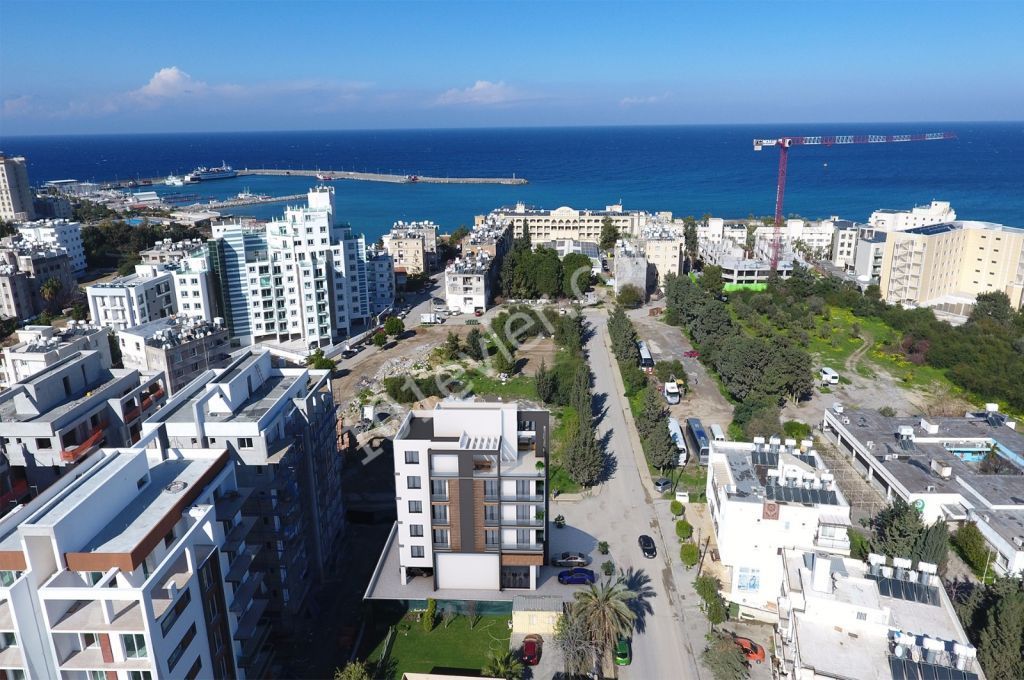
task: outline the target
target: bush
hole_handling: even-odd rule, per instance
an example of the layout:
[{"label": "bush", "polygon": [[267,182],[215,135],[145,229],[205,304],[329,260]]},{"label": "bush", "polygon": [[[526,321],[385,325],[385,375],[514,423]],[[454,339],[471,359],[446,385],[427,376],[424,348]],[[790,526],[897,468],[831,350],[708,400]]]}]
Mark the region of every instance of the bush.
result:
[{"label": "bush", "polygon": [[607,541],[600,541],[597,545],[598,552],[602,555],[606,555],[609,554],[609,545]]},{"label": "bush", "polygon": [[674,517],[678,517],[683,514],[684,510],[683,504],[677,500],[673,500],[670,505],[670,510]]},{"label": "bush", "polygon": [[433,630],[436,618],[436,601],[432,598],[427,598],[427,605],[422,617],[422,622],[423,628],[427,633]]},{"label": "bush", "polygon": [[615,572],[615,563],[609,560],[602,563],[601,568],[602,573],[606,576],[612,576]]},{"label": "bush", "polygon": [[635,309],[641,306],[645,300],[645,293],[638,287],[631,284],[627,284],[622,287],[619,292],[616,299],[617,303],[621,306],[628,309]]},{"label": "bush", "polygon": [[793,438],[799,441],[810,437],[811,433],[811,427],[808,425],[802,422],[794,420],[788,420],[783,425],[783,430],[787,437]]},{"label": "bush", "polygon": [[850,545],[851,557],[860,560],[866,560],[870,549],[870,542],[869,538],[859,531],[852,528],[847,529]]},{"label": "bush", "polygon": [[983,536],[975,523],[971,522],[958,529],[953,535],[951,541],[958,554],[972,569],[980,577],[984,573],[986,566],[991,562],[991,553]]},{"label": "bush", "polygon": [[697,545],[691,542],[687,542],[682,545],[680,549],[680,557],[682,562],[688,569],[696,565],[699,560],[699,549]]},{"label": "bush", "polygon": [[893,407],[889,406],[884,406],[878,409],[878,413],[884,417],[893,417],[896,415],[896,411]]},{"label": "bush", "polygon": [[685,541],[691,538],[693,534],[693,528],[691,524],[685,520],[680,520],[676,522],[676,533],[679,538]]}]

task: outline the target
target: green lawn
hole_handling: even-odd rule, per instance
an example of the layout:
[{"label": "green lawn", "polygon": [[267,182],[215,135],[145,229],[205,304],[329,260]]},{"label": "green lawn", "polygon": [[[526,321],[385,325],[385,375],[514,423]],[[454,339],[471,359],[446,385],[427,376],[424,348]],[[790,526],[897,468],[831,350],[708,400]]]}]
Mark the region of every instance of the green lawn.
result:
[{"label": "green lawn", "polygon": [[[675,500],[675,490],[690,492],[690,502],[699,503],[706,502],[706,486],[707,470],[705,466],[701,466],[692,461],[683,467],[666,470],[665,476],[677,485],[672,489],[661,496],[666,499]],[[653,479],[660,477],[662,473],[655,467],[648,464],[649,471]]]},{"label": "green lawn", "polygon": [[552,464],[549,470],[549,486],[552,491],[557,490],[561,493],[574,493],[580,490],[581,486],[573,480],[561,465],[561,455],[567,443],[568,435],[578,421],[578,416],[575,409],[570,406],[560,407],[552,407],[552,415],[555,419],[555,423],[551,430],[551,452]]},{"label": "green lawn", "polygon": [[500,397],[505,400],[523,399],[538,400],[534,378],[521,375],[512,377],[504,382],[485,375],[476,370],[468,370],[463,377],[474,394],[482,396],[491,396]]},{"label": "green lawn", "polygon": [[[460,615],[446,628],[440,620],[432,631],[426,632],[416,618],[416,614],[410,612],[396,627],[395,639],[389,659],[389,667],[393,672],[377,677],[390,677],[398,680],[406,673],[429,673],[435,669],[458,669],[477,672],[485,665],[489,652],[509,650],[510,633],[507,624],[508,616],[481,616],[474,628],[470,629],[467,616]],[[370,655],[368,660],[372,663],[377,663],[383,650],[383,641]]]}]

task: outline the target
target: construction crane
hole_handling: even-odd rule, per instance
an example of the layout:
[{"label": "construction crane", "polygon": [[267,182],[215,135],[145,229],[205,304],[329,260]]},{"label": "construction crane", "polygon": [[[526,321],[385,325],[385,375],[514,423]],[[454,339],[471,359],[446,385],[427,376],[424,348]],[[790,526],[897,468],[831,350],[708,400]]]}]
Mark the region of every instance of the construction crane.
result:
[{"label": "construction crane", "polygon": [[754,151],[760,151],[765,147],[778,147],[780,152],[779,161],[773,237],[771,248],[771,270],[776,272],[780,256],[782,232],[783,203],[787,171],[788,151],[791,146],[816,145],[829,146],[851,144],[867,144],[946,140],[956,138],[952,132],[892,135],[803,136],[789,136],[771,139],[753,139]]}]

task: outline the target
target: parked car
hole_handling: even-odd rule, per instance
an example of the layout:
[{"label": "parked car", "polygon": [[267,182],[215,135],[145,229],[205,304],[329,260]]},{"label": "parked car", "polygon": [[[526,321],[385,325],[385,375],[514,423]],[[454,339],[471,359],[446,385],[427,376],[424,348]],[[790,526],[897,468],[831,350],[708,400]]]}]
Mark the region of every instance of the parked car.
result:
[{"label": "parked car", "polygon": [[638,541],[640,547],[643,554],[646,558],[655,558],[657,555],[656,545],[652,537],[648,535],[640,535]]},{"label": "parked car", "polygon": [[572,568],[559,573],[558,578],[559,582],[564,585],[586,585],[593,584],[597,581],[595,574],[592,570],[583,568]]},{"label": "parked car", "polygon": [[577,552],[562,552],[559,556],[552,560],[552,565],[560,567],[583,567],[588,563],[588,559],[584,554]]},{"label": "parked car", "polygon": [[689,350],[684,352],[684,357],[692,358],[696,358],[700,356],[699,352],[696,350]]},{"label": "parked car", "polygon": [[654,486],[655,490],[659,493],[663,493],[669,491],[672,485],[671,481],[664,477],[660,477],[654,480]]},{"label": "parked car", "polygon": [[614,661],[616,665],[623,666],[628,666],[631,662],[631,650],[630,641],[626,638],[619,637],[615,647],[615,654]]},{"label": "parked car", "polygon": [[752,661],[759,664],[765,660],[766,656],[764,648],[760,645],[745,637],[738,636],[734,633],[730,632],[730,636],[735,644],[740,647],[748,661]]},{"label": "parked car", "polygon": [[520,654],[523,664],[530,666],[534,666],[538,664],[542,653],[542,638],[538,635],[531,634],[525,637],[522,646]]}]

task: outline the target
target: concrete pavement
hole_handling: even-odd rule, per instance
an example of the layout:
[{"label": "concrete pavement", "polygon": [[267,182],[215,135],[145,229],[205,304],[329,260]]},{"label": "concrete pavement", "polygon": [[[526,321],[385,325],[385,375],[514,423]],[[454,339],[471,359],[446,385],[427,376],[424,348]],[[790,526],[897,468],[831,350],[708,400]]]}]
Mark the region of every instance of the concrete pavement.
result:
[{"label": "concrete pavement", "polygon": [[[600,572],[601,562],[610,559],[618,569],[643,573],[651,579],[644,588],[644,612],[640,617],[633,641],[633,664],[620,670],[620,677],[648,680],[666,678],[701,679],[697,656],[703,648],[703,635],[708,626],[701,617],[686,574],[678,560],[678,542],[672,530],[667,504],[655,500],[648,473],[623,392],[621,381],[608,345],[606,315],[603,310],[587,310],[586,317],[593,331],[586,348],[594,379],[595,404],[598,408],[596,433],[614,463],[599,495],[572,502],[552,501],[552,512],[565,515],[568,527],[551,532],[551,551],[578,550],[591,554],[594,561],[591,567]],[[652,560],[644,558],[637,543],[639,534],[653,535],[658,546],[658,556]],[[607,557],[596,554],[595,545],[601,539],[610,543],[610,553]],[[661,531],[660,518],[666,520],[667,536]]]}]

